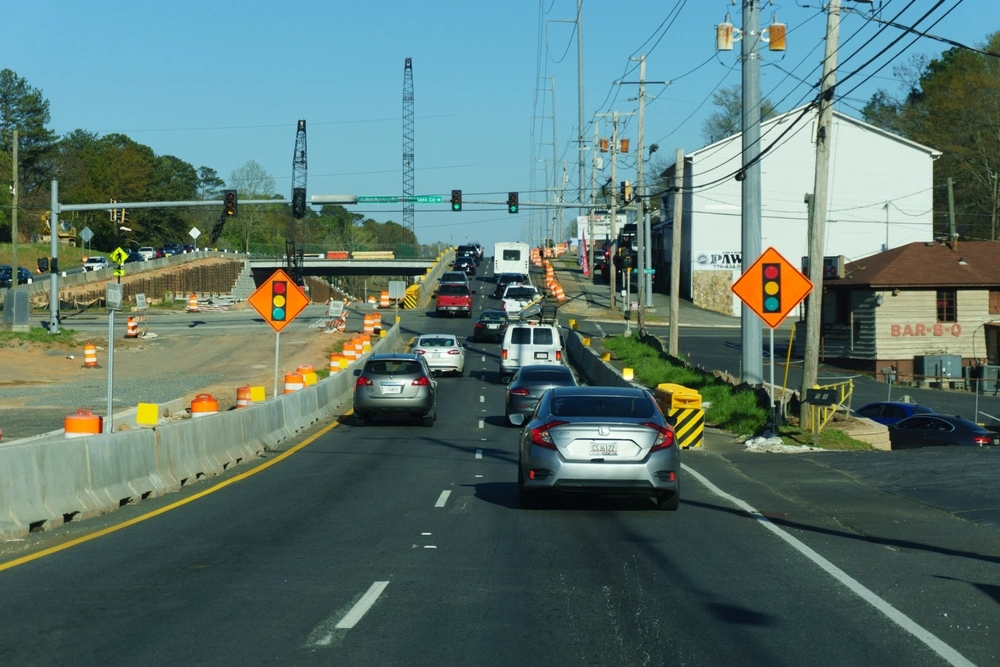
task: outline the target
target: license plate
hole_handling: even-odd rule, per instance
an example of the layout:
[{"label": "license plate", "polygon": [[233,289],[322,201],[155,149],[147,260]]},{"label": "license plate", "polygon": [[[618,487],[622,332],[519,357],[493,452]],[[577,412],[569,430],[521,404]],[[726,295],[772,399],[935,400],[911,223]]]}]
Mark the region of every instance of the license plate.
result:
[{"label": "license plate", "polygon": [[498,329],[500,325],[496,324],[487,324],[487,328],[490,329]]},{"label": "license plate", "polygon": [[534,358],[537,359],[548,359],[548,353],[546,352],[535,352],[534,354]]},{"label": "license plate", "polygon": [[437,358],[441,356],[441,353],[439,352],[432,352],[431,356],[434,358]]},{"label": "license plate", "polygon": [[593,441],[590,446],[590,457],[602,457],[617,456],[617,442],[599,441]]},{"label": "license plate", "polygon": [[402,385],[390,385],[385,384],[381,385],[382,394],[401,394],[402,390]]}]

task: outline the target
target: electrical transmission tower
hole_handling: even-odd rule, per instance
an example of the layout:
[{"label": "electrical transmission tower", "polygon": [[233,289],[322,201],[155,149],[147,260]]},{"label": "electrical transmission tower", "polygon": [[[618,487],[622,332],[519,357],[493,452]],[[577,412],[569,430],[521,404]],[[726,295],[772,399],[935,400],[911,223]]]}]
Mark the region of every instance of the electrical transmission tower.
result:
[{"label": "electrical transmission tower", "polygon": [[292,204],[286,243],[287,265],[295,282],[299,285],[303,284],[302,267],[304,252],[305,222],[302,223],[306,210],[307,163],[306,120],[298,120],[293,161],[292,190]]},{"label": "electrical transmission tower", "polygon": [[414,203],[413,198],[415,194],[414,185],[414,93],[412,73],[412,58],[406,58],[404,69],[403,104],[403,170],[403,227],[412,233],[414,229]]}]

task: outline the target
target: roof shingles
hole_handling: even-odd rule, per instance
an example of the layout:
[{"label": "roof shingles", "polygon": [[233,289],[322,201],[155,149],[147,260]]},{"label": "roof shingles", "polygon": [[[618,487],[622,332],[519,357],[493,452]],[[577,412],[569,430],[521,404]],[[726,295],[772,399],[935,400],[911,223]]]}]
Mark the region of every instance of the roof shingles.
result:
[{"label": "roof shingles", "polygon": [[840,279],[827,279],[824,283],[827,287],[846,286],[866,286],[874,288],[919,287],[967,287],[1000,286],[1000,242],[982,241],[967,241],[954,244],[916,242],[845,264],[845,277]]}]

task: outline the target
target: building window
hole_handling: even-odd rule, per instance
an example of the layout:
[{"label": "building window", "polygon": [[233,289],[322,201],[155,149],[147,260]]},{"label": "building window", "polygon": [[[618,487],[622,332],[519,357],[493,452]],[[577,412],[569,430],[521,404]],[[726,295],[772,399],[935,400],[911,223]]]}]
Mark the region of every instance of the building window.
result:
[{"label": "building window", "polygon": [[836,324],[849,324],[851,313],[851,291],[844,289],[836,290]]},{"label": "building window", "polygon": [[957,322],[956,301],[956,291],[952,290],[938,290],[936,294],[937,312],[937,322]]},{"label": "building window", "polygon": [[989,314],[1000,314],[1000,290],[989,290]]}]

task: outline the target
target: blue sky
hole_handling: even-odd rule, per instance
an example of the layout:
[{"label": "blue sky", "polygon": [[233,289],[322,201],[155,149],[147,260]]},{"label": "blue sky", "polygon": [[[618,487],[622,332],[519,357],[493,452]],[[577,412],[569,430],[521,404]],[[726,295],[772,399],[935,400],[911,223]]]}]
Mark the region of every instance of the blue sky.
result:
[{"label": "blue sky", "polygon": [[[556,78],[556,161],[566,160],[570,191],[576,188],[577,68],[572,24],[557,22],[575,18],[576,0],[508,0],[490,3],[459,0],[277,3],[258,0],[153,3],[100,1],[87,3],[23,2],[7,12],[3,63],[42,91],[51,104],[52,129],[61,134],[80,128],[101,133],[122,132],[162,153],[216,169],[223,178],[248,160],[257,160],[276,180],[279,191],[289,197],[296,121],[308,120],[309,194],[401,194],[403,60],[414,59],[416,194],[443,194],[460,187],[466,199],[505,200],[507,190],[519,190],[522,202],[544,200],[542,173],[552,159],[551,120],[531,116],[552,116],[550,92],[536,93],[538,75]],[[668,87],[651,85],[646,117],[646,143],[658,142],[661,156],[702,147],[701,122],[713,109],[707,99],[716,87],[741,81],[734,52],[715,55],[714,26],[729,12],[738,28],[742,9],[726,0],[584,0],[583,7],[585,122],[589,142],[595,112],[636,110],[636,86],[612,86],[625,73],[629,56],[647,53],[647,80],[671,80],[702,66]],[[815,0],[763,6],[762,25],[775,14],[789,29],[787,53],[765,55],[761,90],[785,112],[807,99],[811,89],[777,67],[816,82],[826,20]],[[485,244],[522,238],[525,227],[542,216],[523,206],[520,215],[508,215],[504,206],[467,205],[457,214],[445,206],[416,206],[415,227],[420,242],[477,240]],[[995,0],[947,0],[921,25],[935,34],[975,45],[1000,26]],[[894,27],[882,31],[859,15],[845,14],[841,30],[841,60],[860,49],[844,66],[841,78],[900,34]],[[851,94],[849,104],[859,109],[879,86],[896,91],[891,64]],[[376,219],[402,221],[398,208],[360,205],[354,209]],[[939,54],[946,45],[922,38],[893,63],[903,62],[911,53]],[[913,38],[907,37],[852,80],[852,85],[903,50]],[[897,20],[910,25],[935,3],[918,0]],[[904,9],[908,0],[883,1],[885,19]],[[632,120],[622,133],[636,142],[636,123]],[[927,26],[957,4],[956,8],[932,29]],[[619,180],[635,176],[620,169]],[[844,6],[868,7],[844,0]]]}]

